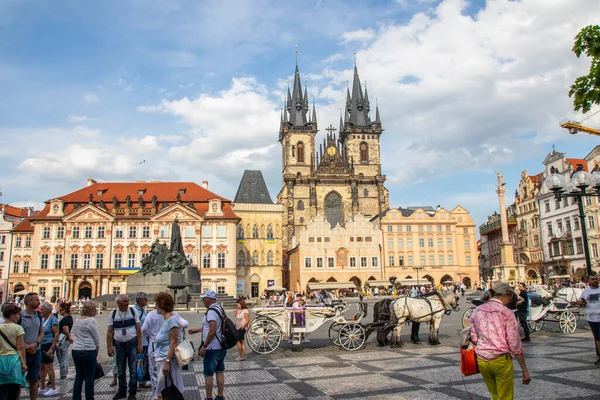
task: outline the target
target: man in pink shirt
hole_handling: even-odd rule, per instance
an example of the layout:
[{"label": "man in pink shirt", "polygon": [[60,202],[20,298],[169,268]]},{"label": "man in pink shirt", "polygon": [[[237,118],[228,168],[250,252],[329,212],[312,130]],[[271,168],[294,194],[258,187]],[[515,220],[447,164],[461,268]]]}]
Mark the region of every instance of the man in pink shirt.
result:
[{"label": "man in pink shirt", "polygon": [[478,366],[484,380],[493,400],[514,399],[514,370],[512,362],[512,355],[516,358],[523,372],[523,384],[528,384],[531,380],[526,364],[516,318],[511,310],[506,307],[516,295],[513,288],[506,283],[498,283],[483,295],[484,303],[475,310],[470,318],[471,324],[471,340],[476,346],[475,350],[478,360]]}]

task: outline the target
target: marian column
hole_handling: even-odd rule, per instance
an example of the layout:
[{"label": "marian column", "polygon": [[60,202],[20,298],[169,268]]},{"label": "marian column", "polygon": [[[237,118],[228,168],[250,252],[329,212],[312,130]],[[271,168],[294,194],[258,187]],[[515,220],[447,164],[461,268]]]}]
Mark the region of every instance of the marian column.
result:
[{"label": "marian column", "polygon": [[501,262],[497,271],[494,271],[494,277],[500,281],[505,281],[524,278],[524,266],[516,264],[514,260],[514,252],[513,245],[510,241],[509,236],[509,229],[506,206],[505,205],[505,185],[502,173],[498,170],[497,174],[498,182],[496,193],[498,194],[501,220],[502,241],[501,246]]}]

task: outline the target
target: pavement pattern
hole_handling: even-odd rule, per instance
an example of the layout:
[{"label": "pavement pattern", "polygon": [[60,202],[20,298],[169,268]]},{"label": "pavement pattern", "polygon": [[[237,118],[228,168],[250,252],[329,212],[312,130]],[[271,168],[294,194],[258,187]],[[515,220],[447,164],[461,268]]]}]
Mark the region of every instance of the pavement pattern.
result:
[{"label": "pavement pattern", "polygon": [[[380,400],[409,399],[489,399],[489,394],[480,376],[461,377],[459,363],[458,336],[438,346],[406,344],[402,349],[377,348],[372,337],[363,349],[353,352],[340,350],[326,338],[314,339],[300,348],[285,343],[275,352],[269,355],[248,354],[246,361],[236,362],[237,351],[232,348],[227,356],[225,378],[225,397],[229,400],[278,400],[297,399],[320,400],[344,399],[351,400],[365,399]],[[524,343],[526,358],[533,382],[527,386],[520,384],[521,374],[518,364],[514,361],[516,373],[515,399],[600,399],[600,367],[594,366],[595,355],[591,333],[580,320],[579,329],[573,334],[567,335],[551,330],[534,333],[531,343]],[[204,399],[204,391],[201,361],[194,361],[184,375],[186,399]],[[106,376],[95,384],[96,400],[110,400],[115,393],[115,388],[109,386],[113,376]],[[68,378],[58,383],[59,395],[39,398],[71,399],[74,373],[71,368]],[[152,399],[150,390],[144,389],[138,392],[137,399]],[[110,374],[110,366],[106,365],[104,370]],[[26,388],[21,398],[28,398]]]}]

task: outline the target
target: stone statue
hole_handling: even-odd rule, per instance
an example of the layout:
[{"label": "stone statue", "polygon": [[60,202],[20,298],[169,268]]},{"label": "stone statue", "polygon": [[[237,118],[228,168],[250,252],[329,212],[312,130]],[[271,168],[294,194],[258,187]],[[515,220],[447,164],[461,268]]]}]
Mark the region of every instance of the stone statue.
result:
[{"label": "stone statue", "polygon": [[90,193],[89,196],[89,203],[92,203],[93,201],[93,194]]},{"label": "stone statue", "polygon": [[132,204],[131,200],[131,196],[128,195],[126,198],[126,200],[127,208],[131,208]]},{"label": "stone statue", "polygon": [[144,208],[144,201],[142,196],[140,195],[138,199],[138,202],[139,208]]},{"label": "stone statue", "polygon": [[152,199],[151,200],[152,204],[152,208],[155,209],[157,209],[157,199],[156,195],[153,195]]},{"label": "stone statue", "polygon": [[184,253],[178,220],[173,221],[171,237],[171,246],[169,250],[164,243],[160,243],[157,239],[152,245],[148,256],[142,260],[142,266],[140,271],[145,275],[149,273],[156,275],[166,272],[174,272],[181,273],[186,267],[191,266]]},{"label": "stone statue", "polygon": [[99,206],[101,208],[106,210],[106,206],[103,199],[102,201],[101,199]]},{"label": "stone statue", "polygon": [[118,200],[116,196],[113,196],[112,200],[113,208],[114,209],[118,208]]},{"label": "stone statue", "polygon": [[179,193],[177,193],[176,199],[177,203],[180,203],[181,201],[181,194]]}]

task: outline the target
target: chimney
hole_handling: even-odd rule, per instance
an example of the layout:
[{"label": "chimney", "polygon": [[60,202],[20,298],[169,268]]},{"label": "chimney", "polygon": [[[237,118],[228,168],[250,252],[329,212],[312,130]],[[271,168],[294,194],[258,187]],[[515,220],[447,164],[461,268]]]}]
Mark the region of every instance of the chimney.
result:
[{"label": "chimney", "polygon": [[203,182],[202,180],[202,186],[203,188],[208,190],[208,181],[204,180]]},{"label": "chimney", "polygon": [[29,206],[31,207],[27,207],[27,216],[32,216],[33,214],[33,206]]},{"label": "chimney", "polygon": [[92,185],[97,183],[94,179],[90,178],[88,178],[87,181],[87,187],[91,186]]}]

